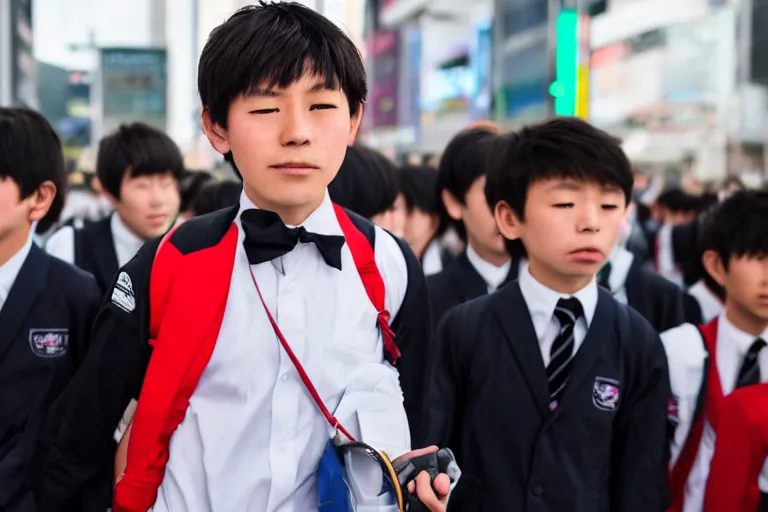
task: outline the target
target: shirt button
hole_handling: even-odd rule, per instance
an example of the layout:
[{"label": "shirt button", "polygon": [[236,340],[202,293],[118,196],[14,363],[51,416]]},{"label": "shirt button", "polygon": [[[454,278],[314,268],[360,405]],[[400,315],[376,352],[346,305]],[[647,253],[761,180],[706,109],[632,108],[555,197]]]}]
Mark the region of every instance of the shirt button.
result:
[{"label": "shirt button", "polygon": [[287,381],[288,379],[288,373],[283,373],[280,378],[283,381]]},{"label": "shirt button", "polygon": [[542,486],[538,485],[536,485],[532,487],[531,492],[534,496],[539,497],[543,494],[543,490]]}]

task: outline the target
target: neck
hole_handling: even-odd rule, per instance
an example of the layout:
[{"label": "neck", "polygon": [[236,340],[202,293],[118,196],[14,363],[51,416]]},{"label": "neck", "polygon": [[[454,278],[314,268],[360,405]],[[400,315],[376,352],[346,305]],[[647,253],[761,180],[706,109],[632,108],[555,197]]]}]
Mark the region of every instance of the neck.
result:
[{"label": "neck", "polygon": [[299,205],[290,205],[278,204],[261,197],[246,185],[244,185],[245,194],[252,203],[259,208],[276,213],[287,226],[298,226],[305,222],[310,215],[319,208],[325,198],[324,193],[310,203]]},{"label": "neck", "polygon": [[126,222],[120,214],[119,211],[115,211],[115,215],[117,216],[117,219],[125,230],[130,234],[135,237],[139,240],[146,242],[148,239],[138,233],[132,228],[130,224]]},{"label": "neck", "polygon": [[755,337],[762,336],[765,331],[768,327],[768,321],[753,314],[734,300],[726,298],[724,310],[726,317],[731,324],[738,329]]},{"label": "neck", "polygon": [[588,285],[594,278],[594,276],[567,276],[555,270],[550,268],[546,265],[537,261],[529,259],[529,263],[528,270],[532,277],[545,286],[559,293],[566,294],[574,294]]},{"label": "neck", "polygon": [[506,251],[501,252],[497,251],[488,250],[474,243],[470,239],[468,243],[477,255],[483,260],[496,267],[501,267],[512,259]]},{"label": "neck", "polygon": [[30,228],[29,228],[19,230],[18,232],[12,232],[8,234],[7,238],[0,240],[0,268],[5,264],[23,248],[27,242],[30,235]]}]

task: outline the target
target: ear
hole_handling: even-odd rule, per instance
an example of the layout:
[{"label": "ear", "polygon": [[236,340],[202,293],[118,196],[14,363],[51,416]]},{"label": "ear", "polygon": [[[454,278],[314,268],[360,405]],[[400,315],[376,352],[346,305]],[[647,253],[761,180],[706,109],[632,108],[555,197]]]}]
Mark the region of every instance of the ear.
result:
[{"label": "ear", "polygon": [[461,202],[457,199],[447,190],[443,189],[441,193],[441,198],[444,205],[448,214],[453,220],[458,221],[462,219],[462,214],[463,206]]},{"label": "ear", "polygon": [[524,224],[506,201],[499,201],[494,208],[494,216],[499,230],[503,237],[509,240],[516,240],[521,238]]},{"label": "ear", "polygon": [[47,214],[56,195],[57,191],[55,184],[49,180],[42,183],[32,195],[27,198],[31,207],[28,218],[32,222],[39,221]]},{"label": "ear", "polygon": [[359,106],[358,110],[356,114],[350,118],[350,131],[349,136],[347,142],[347,146],[351,146],[355,143],[359,130],[363,116],[365,108],[365,104],[361,102]]},{"label": "ear", "polygon": [[702,256],[702,263],[706,271],[719,286],[724,286],[727,272],[724,264],[719,254],[712,250],[706,250]]},{"label": "ear", "polygon": [[215,150],[224,155],[230,152],[230,146],[229,144],[226,130],[211,120],[210,114],[208,109],[204,107],[201,118],[204,132]]}]

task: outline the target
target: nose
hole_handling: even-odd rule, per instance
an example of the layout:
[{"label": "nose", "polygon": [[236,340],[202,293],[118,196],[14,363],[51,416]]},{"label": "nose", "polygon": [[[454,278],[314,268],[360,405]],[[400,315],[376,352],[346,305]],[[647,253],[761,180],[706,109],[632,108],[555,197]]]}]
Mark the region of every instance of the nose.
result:
[{"label": "nose", "polygon": [[288,108],[283,117],[283,124],[281,132],[281,144],[284,146],[303,146],[310,144],[311,134],[311,129],[308,117],[309,113],[300,108]]},{"label": "nose", "polygon": [[579,216],[577,222],[577,230],[580,232],[587,232],[591,233],[599,231],[601,205],[585,205],[579,212]]}]

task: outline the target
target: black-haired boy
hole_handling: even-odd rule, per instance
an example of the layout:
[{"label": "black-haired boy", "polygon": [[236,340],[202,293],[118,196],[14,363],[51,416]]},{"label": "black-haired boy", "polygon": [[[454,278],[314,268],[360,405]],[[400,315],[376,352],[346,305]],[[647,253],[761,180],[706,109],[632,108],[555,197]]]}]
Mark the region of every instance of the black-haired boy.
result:
[{"label": "black-haired boy", "polygon": [[407,214],[405,223],[404,238],[419,259],[427,276],[440,272],[449,259],[449,254],[441,250],[440,244],[436,239],[439,227],[440,217],[439,199],[435,192],[437,177],[437,171],[434,167],[427,165],[404,165],[399,168],[399,180],[406,207]]},{"label": "black-haired boy", "polygon": [[458,487],[469,477],[483,489],[477,510],[663,512],[667,505],[666,450],[669,385],[664,351],[657,334],[641,316],[598,288],[595,276],[616,241],[631,191],[633,178],[627,158],[614,138],[582,121],[569,118],[560,118],[499,137],[492,148],[486,188],[501,233],[527,254],[528,264],[522,268],[519,279],[488,295],[463,304],[446,313],[438,327],[430,393],[427,400],[428,441],[452,446],[464,472]]},{"label": "black-haired boy", "polygon": [[88,222],[81,228],[65,225],[46,242],[48,252],[93,274],[104,292],[108,290],[119,268],[131,260],[145,241],[164,234],[178,217],[180,203],[179,178],[183,170],[183,159],[178,147],[165,133],[142,123],[123,125],[100,141],[95,173],[116,211],[112,215],[100,221]]},{"label": "black-haired boy", "polygon": [[465,130],[459,133],[450,141],[442,155],[438,170],[436,192],[440,202],[441,222],[438,234],[445,232],[451,226],[466,243],[466,250],[438,274],[429,276],[427,282],[430,293],[433,320],[436,324],[444,313],[454,306],[492,292],[501,285],[517,277],[519,260],[512,261],[497,227],[485,194],[487,161],[491,145],[496,135],[488,128],[477,127]]},{"label": "black-haired boy", "polygon": [[[672,512],[701,512],[705,491],[708,485],[710,463],[713,458],[723,398],[736,389],[768,381],[768,267],[768,192],[740,191],[726,199],[708,218],[703,228],[703,264],[710,277],[725,290],[724,312],[702,327],[686,324],[661,334],[668,357],[673,400],[676,404],[677,424],[671,451]],[[762,482],[763,492],[768,491],[768,484]]]},{"label": "black-haired boy", "polygon": [[[162,239],[146,243],[135,258],[120,270],[96,322],[93,345],[80,372],[54,408],[60,421],[53,430],[53,454],[44,466],[44,510],[63,511],[88,477],[107,459],[113,431],[131,397],[139,397],[127,449],[127,465],[115,488],[115,512],[198,510],[266,511],[319,509],[317,466],[338,426],[332,414],[355,436],[396,456],[410,449],[409,427],[418,432],[416,412],[424,397],[425,361],[430,325],[427,291],[418,261],[402,241],[332,203],[326,192],[358,130],[367,91],[363,60],[353,42],[333,23],[298,3],[264,3],[239,10],[211,33],[200,58],[198,77],[205,132],[217,152],[232,155],[245,189],[237,206],[187,221]],[[418,498],[433,510],[444,510],[449,486],[447,474],[433,480],[441,499],[431,490],[429,474],[422,473],[416,481]],[[358,397],[342,417],[339,407],[350,393]]]},{"label": "black-haired boy", "polygon": [[101,295],[93,276],[48,255],[32,241],[32,225],[44,218],[58,195],[66,194],[66,174],[60,141],[53,129],[40,114],[26,109],[0,108],[0,510],[7,512],[38,512],[33,492],[40,483],[40,462],[44,449],[44,432],[51,404],[71,380],[88,348],[88,335],[100,304]]}]

